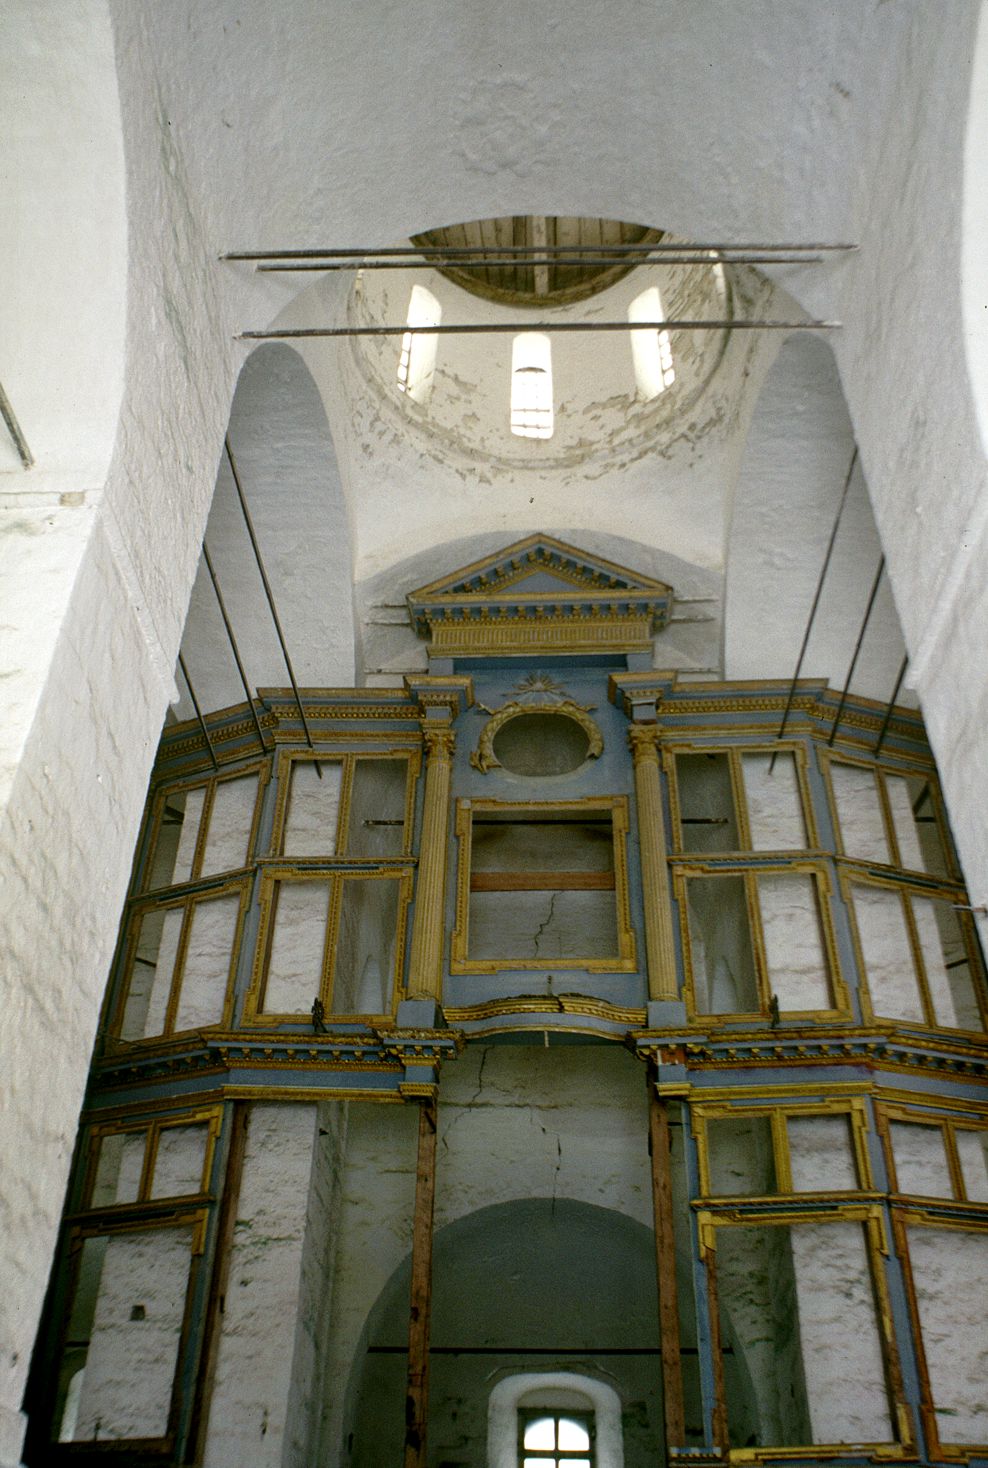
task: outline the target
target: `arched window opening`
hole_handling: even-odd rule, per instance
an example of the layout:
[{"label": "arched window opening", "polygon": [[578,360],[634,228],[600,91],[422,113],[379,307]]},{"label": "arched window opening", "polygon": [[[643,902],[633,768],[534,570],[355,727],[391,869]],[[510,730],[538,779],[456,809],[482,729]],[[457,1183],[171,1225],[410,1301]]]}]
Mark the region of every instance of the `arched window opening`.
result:
[{"label": "arched window opening", "polygon": [[[670,332],[663,330],[634,330],[630,333],[634,371],[638,398],[646,402],[655,398],[674,383],[676,375],[672,352]],[[665,320],[661,296],[657,287],[650,287],[638,295],[630,304],[628,310],[629,322]]]},{"label": "arched window opening", "polygon": [[580,1412],[571,1409],[551,1411],[541,1408],[529,1408],[518,1410],[519,1457],[523,1468],[593,1468],[594,1413],[588,1411]]},{"label": "arched window opening", "polygon": [[613,1388],[592,1377],[565,1371],[509,1375],[497,1383],[490,1395],[488,1410],[488,1468],[624,1468],[621,1398]]},{"label": "arched window opening", "polygon": [[553,433],[553,399],[551,345],[549,337],[541,333],[530,332],[518,334],[513,341],[512,364],[510,429],[514,435],[532,438],[549,439]]},{"label": "arched window opening", "polygon": [[[425,403],[432,392],[437,355],[438,336],[427,333],[406,331],[402,338],[397,374],[397,388],[416,402]],[[434,327],[440,325],[442,317],[442,306],[428,289],[417,284],[412,287],[406,321],[409,327]]]}]

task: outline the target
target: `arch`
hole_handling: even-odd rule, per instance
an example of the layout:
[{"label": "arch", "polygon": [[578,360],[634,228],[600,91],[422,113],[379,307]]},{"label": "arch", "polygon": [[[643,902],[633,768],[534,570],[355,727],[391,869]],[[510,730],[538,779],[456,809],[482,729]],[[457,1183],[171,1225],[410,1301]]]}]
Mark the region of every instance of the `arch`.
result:
[{"label": "arch", "polygon": [[[240,373],[230,413],[228,437],[300,686],[348,686],[354,679],[354,638],[349,525],[336,455],[319,391],[299,353],[282,344],[264,344],[251,354]],[[245,526],[226,452],[222,454],[205,536],[252,686],[286,686],[287,673]],[[243,694],[205,565],[200,563],[181,645],[201,706],[213,709],[242,701]],[[182,683],[179,717],[191,717],[192,707]]]},{"label": "arch", "polygon": [[[735,489],[727,541],[725,605],[724,673],[727,678],[767,678],[794,671],[854,446],[854,435],[836,364],[827,342],[796,334],[787,338],[768,372],[753,413]],[[882,550],[861,465],[858,458],[803,667],[802,676],[823,677],[842,688]],[[881,699],[889,696],[905,649],[888,578],[883,577],[852,686],[859,693]]]},{"label": "arch", "polygon": [[[559,1374],[573,1371],[603,1382],[629,1406],[625,1450],[628,1463],[660,1461],[663,1449],[661,1388],[659,1376],[654,1238],[649,1228],[618,1212],[567,1198],[528,1198],[482,1208],[436,1231],[434,1243],[430,1425],[430,1444],[440,1458],[479,1457],[487,1440],[487,1408],[492,1382],[533,1369]],[[406,1258],[389,1280],[369,1313],[348,1384],[344,1439],[353,1434],[353,1468],[384,1468],[400,1458],[406,1364],[404,1355],[389,1349],[406,1338],[411,1258]],[[630,1347],[643,1347],[642,1356],[620,1354]]]}]

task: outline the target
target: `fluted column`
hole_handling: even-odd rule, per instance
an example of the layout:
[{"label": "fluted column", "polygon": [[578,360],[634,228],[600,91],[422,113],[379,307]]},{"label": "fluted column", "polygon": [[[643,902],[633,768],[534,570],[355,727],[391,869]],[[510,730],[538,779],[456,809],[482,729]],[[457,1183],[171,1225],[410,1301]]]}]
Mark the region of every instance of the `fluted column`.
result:
[{"label": "fluted column", "polygon": [[641,861],[649,1000],[662,1001],[679,999],[673,932],[673,917],[668,885],[667,856],[658,753],[661,727],[656,723],[630,725],[627,739],[632,752],[638,817],[639,846]]},{"label": "fluted column", "polygon": [[448,723],[432,725],[426,722],[423,733],[426,759],[424,809],[409,970],[408,997],[414,999],[432,999],[438,1004],[442,1001],[442,969],[452,755],[456,736]]}]

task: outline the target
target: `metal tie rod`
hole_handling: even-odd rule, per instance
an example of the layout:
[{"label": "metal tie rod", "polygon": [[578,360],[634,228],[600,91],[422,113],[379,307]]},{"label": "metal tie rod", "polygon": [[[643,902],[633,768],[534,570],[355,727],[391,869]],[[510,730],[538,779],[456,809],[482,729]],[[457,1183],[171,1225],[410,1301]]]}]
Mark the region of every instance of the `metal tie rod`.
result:
[{"label": "metal tie rod", "polygon": [[214,590],[241,681],[250,709],[260,745],[263,752],[267,753],[267,748],[259,722],[253,697],[247,679],[240,653],[208,548],[204,538],[202,545],[203,555]]},{"label": "metal tie rod", "polygon": [[509,256],[544,261],[558,254],[630,255],[652,253],[714,253],[738,251],[766,253],[849,252],[858,250],[859,245],[846,243],[756,243],[660,242],[651,244],[641,242],[609,245],[595,244],[504,246],[409,246],[370,248],[260,250],[227,252],[219,257],[225,261],[252,261],[424,257],[440,259],[450,256]]},{"label": "metal tie rod", "polygon": [[902,661],[893,690],[889,700],[874,752],[874,757],[877,758],[881,752],[890,724],[895,705],[906,671],[909,660],[908,653]]},{"label": "metal tie rod", "polygon": [[817,319],[801,321],[709,319],[668,319],[642,322],[614,321],[592,322],[496,322],[423,325],[394,324],[338,327],[291,328],[279,330],[249,330],[237,334],[237,340],[284,340],[373,336],[512,334],[539,332],[545,334],[646,331],[768,330],[792,331],[817,329],[824,330],[840,329],[842,322]]},{"label": "metal tie rod", "polygon": [[213,744],[196,695],[181,650],[178,654],[178,662],[188,689],[190,696],[210,757],[214,771],[218,771],[219,767]]},{"label": "metal tie rod", "polygon": [[[309,749],[314,749],[308,722],[303,706],[291,659],[288,650],[283,630],[247,503],[231,448],[228,435],[225,435],[224,445],[243,516],[276,631]],[[316,760],[315,765],[318,778],[322,778],[321,764]]]},{"label": "metal tie rod", "polygon": [[[785,735],[800,672],[807,649],[837,536],[858,455],[858,448],[855,443],[846,475],[841,496],[817,584],[794,673],[789,690],[777,738],[780,742]],[[773,772],[778,752],[776,748],[773,752],[769,765],[769,774]]]},{"label": "metal tie rod", "polygon": [[422,258],[344,260],[313,260],[256,262],[255,269],[261,273],[349,272],[440,269],[451,268],[463,271],[548,265],[559,267],[617,266],[674,265],[712,266],[718,264],[803,264],[820,262],[822,255],[805,253],[789,254],[734,253],[723,254],[714,260],[703,254],[682,253],[653,256],[648,252],[642,252],[636,257],[580,256],[514,257],[464,258],[449,256],[440,259]]},{"label": "metal tie rod", "polygon": [[862,647],[885,567],[885,555],[881,554],[852,656],[836,713],[833,720],[827,742],[832,748],[849,692],[851,683]]}]

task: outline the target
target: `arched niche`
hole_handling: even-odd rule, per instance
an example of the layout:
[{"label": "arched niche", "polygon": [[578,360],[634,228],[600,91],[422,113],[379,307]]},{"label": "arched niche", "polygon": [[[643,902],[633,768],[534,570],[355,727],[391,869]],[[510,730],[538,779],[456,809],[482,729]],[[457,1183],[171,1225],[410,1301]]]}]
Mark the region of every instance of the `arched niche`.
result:
[{"label": "arched niche", "polygon": [[[578,1373],[601,1381],[619,1394],[624,1408],[624,1468],[642,1468],[663,1458],[662,1403],[659,1363],[654,1239],[650,1229],[618,1212],[565,1198],[529,1198],[482,1208],[437,1231],[434,1242],[429,1425],[430,1461],[482,1461],[487,1440],[489,1399],[498,1382],[525,1372]],[[407,1258],[389,1280],[369,1315],[348,1383],[344,1445],[349,1447],[351,1468],[389,1468],[402,1457],[410,1264]],[[624,1354],[638,1346],[643,1354]]]},{"label": "arched niche", "polygon": [[[319,392],[299,354],[283,344],[266,344],[254,351],[242,369],[232,404],[228,438],[300,686],[349,686],[354,680],[354,643],[350,533],[337,459]],[[205,537],[251,686],[288,686],[288,676],[247,531],[226,452],[221,457]],[[204,559],[197,570],[181,650],[203,709],[213,709],[242,701],[244,696]],[[193,711],[181,676],[179,717],[190,717]]]},{"label": "arched niche", "polygon": [[[736,485],[728,535],[725,604],[724,674],[728,678],[770,678],[794,672],[854,447],[854,435],[835,361],[828,345],[818,338],[795,334],[786,340],[767,376],[753,414]],[[802,669],[802,676],[824,678],[842,688],[882,553],[860,457],[855,467]],[[852,684],[853,691],[878,699],[889,698],[905,648],[887,576],[883,575]]]}]

